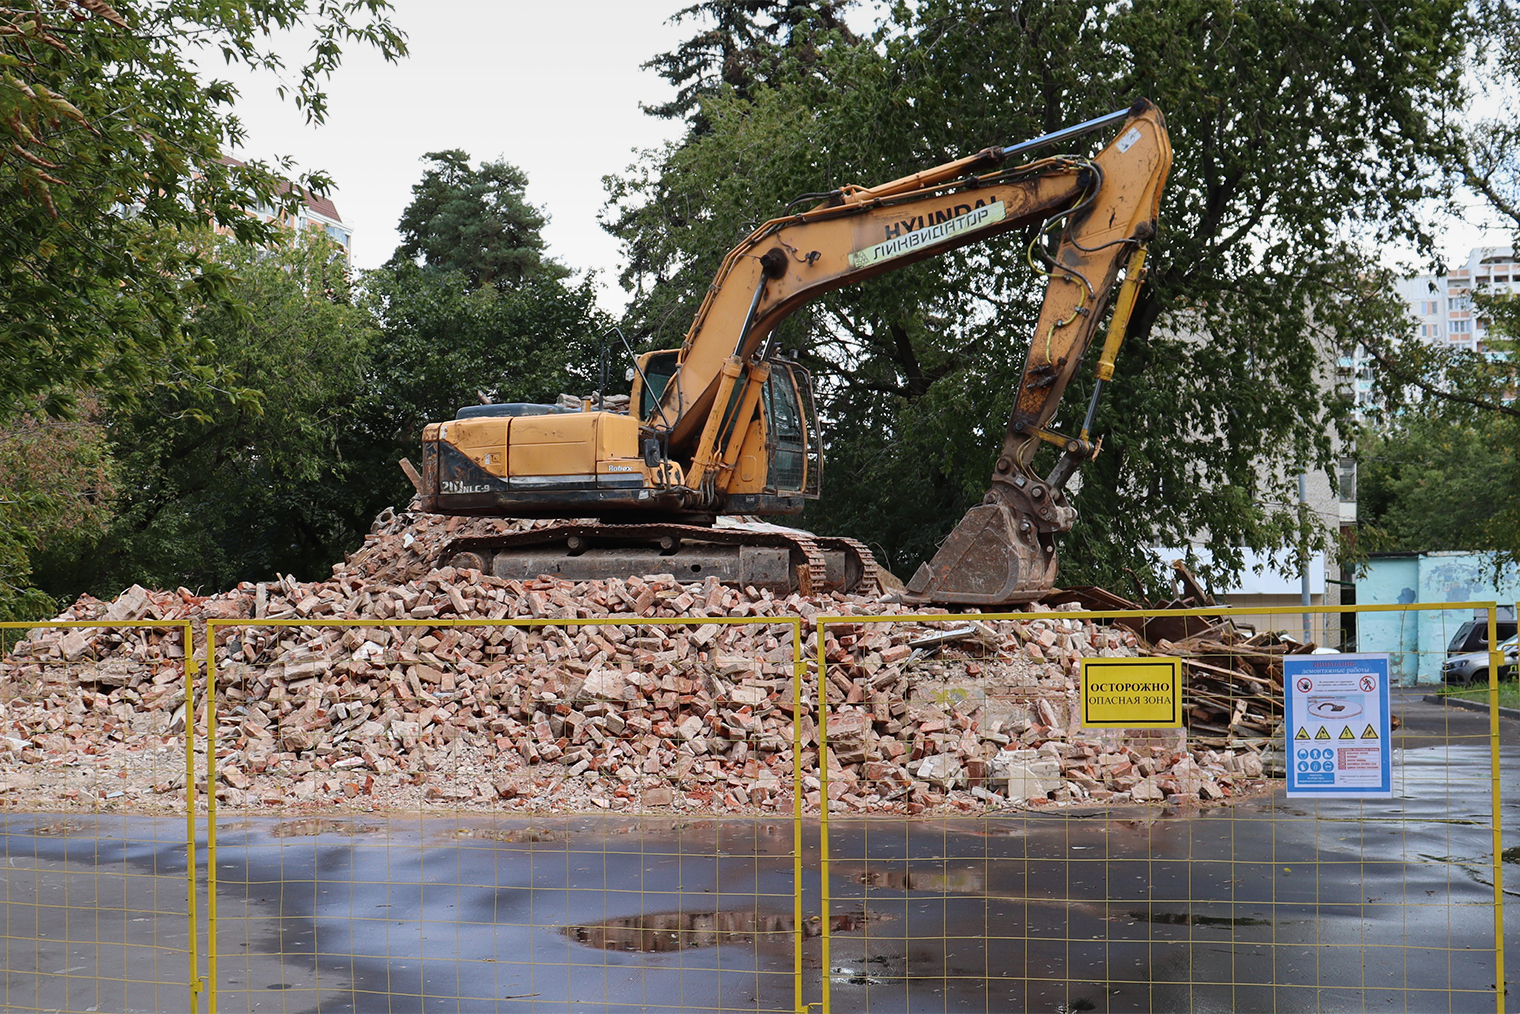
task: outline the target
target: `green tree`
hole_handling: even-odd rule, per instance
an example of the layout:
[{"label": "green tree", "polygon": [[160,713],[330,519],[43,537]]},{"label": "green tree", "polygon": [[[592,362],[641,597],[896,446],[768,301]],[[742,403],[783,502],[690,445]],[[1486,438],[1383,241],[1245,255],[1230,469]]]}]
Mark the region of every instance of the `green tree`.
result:
[{"label": "green tree", "polygon": [[1480,292],[1473,297],[1476,314],[1487,323],[1487,338],[1478,350],[1445,347],[1415,337],[1417,324],[1399,298],[1387,296],[1392,281],[1369,273],[1359,308],[1384,320],[1383,331],[1365,344],[1375,364],[1376,389],[1381,406],[1360,437],[1359,526],[1355,558],[1380,550],[1422,551],[1450,549],[1489,552],[1499,566],[1520,566],[1520,464],[1513,450],[1520,445],[1520,406],[1514,401],[1520,348],[1520,299]]},{"label": "green tree", "polygon": [[[1381,409],[1362,438],[1358,553],[1381,550],[1466,550],[1492,553],[1497,568],[1520,566],[1520,466],[1513,449],[1520,444],[1520,406],[1515,401],[1520,365],[1520,298],[1479,288],[1471,294],[1475,318],[1487,328],[1481,347],[1470,350],[1421,340],[1402,300],[1392,294],[1393,272],[1368,272],[1357,300],[1363,314],[1381,321],[1364,346],[1372,360]],[[1476,118],[1455,117],[1446,124],[1449,153],[1442,166],[1460,189],[1457,194],[1479,198],[1480,208],[1515,231],[1514,242],[1520,247],[1520,23],[1508,3],[1483,1],[1473,5],[1472,74],[1484,113]]]},{"label": "green tree", "polygon": [[[1074,498],[1083,518],[1063,543],[1063,581],[1122,585],[1125,569],[1145,567],[1141,547],[1209,534],[1217,578],[1243,566],[1242,550],[1304,546],[1290,487],[1298,470],[1332,467],[1350,404],[1334,389],[1334,357],[1366,331],[1349,302],[1366,258],[1339,238],[1354,232],[1426,242],[1410,210],[1440,189],[1431,180],[1444,143],[1434,124],[1463,101],[1465,7],[1451,0],[1388,7],[1349,3],[1238,2],[1015,4],[934,0],[893,8],[874,38],[859,43],[809,24],[809,52],[747,96],[730,90],[701,100],[708,131],[649,155],[610,186],[609,228],[629,251],[630,330],[652,344],[677,341],[725,251],[749,228],[801,194],[884,180],[1000,142],[1010,143],[1150,97],[1166,112],[1176,156],[1145,287],[1096,425],[1105,447]],[[1011,242],[964,250],[826,297],[793,322],[789,336],[823,378],[824,414],[833,421],[825,499],[808,514],[817,529],[875,540],[895,568],[909,570],[983,493],[1015,389],[1042,282],[1025,267],[1022,244]],[[1056,425],[1079,426],[1090,382],[1072,386]],[[1325,545],[1330,533],[1317,531],[1308,548]]]},{"label": "green tree", "polygon": [[524,194],[528,181],[525,173],[504,161],[486,162],[474,170],[466,152],[456,149],[429,153],[423,158],[431,164],[420,182],[412,187],[413,197],[397,226],[402,239],[390,263],[394,266],[420,259],[426,267],[463,273],[472,289],[489,286],[507,290],[534,278],[563,278],[568,270],[543,256],[544,244],[540,232],[547,219],[526,201]]},{"label": "green tree", "polygon": [[357,543],[371,520],[373,501],[355,493],[368,487],[344,452],[373,334],[371,318],[350,300],[344,262],[325,237],[309,235],[264,249],[223,241],[214,254],[233,276],[230,298],[201,305],[187,326],[195,338],[214,345],[220,368],[234,386],[211,389],[162,386],[108,420],[119,474],[131,478],[118,484],[109,528],[99,539],[73,542],[38,557],[37,583],[54,594],[72,595],[85,590],[112,596],[128,583],[221,590],[241,580],[267,579],[280,571],[308,579],[326,574],[330,564]]},{"label": "green tree", "polygon": [[678,11],[670,20],[674,25],[694,20],[707,26],[673,50],[650,59],[642,67],[656,71],[677,89],[675,97],[666,103],[644,107],[653,116],[688,119],[697,135],[707,131],[700,114],[703,102],[726,88],[746,98],[774,79],[786,77],[785,65],[789,48],[797,44],[805,61],[817,55],[810,45],[810,33],[797,31],[802,26],[815,25],[855,42],[843,15],[851,0],[706,0]]},{"label": "green tree", "polygon": [[1469,123],[1458,120],[1453,126],[1457,155],[1452,168],[1463,183],[1492,209],[1520,230],[1520,20],[1508,0],[1481,0],[1474,6],[1479,30],[1475,41],[1476,71],[1480,91],[1492,113]]},{"label": "green tree", "polygon": [[1358,485],[1359,543],[1365,552],[1461,550],[1487,551],[1512,564],[1520,560],[1520,542],[1515,533],[1520,527],[1520,495],[1514,426],[1500,416],[1485,413],[1466,421],[1429,413],[1411,413],[1365,433],[1359,445],[1360,471]]},{"label": "green tree", "polygon": [[[45,411],[63,411],[79,391],[96,391],[110,403],[127,402],[154,381],[206,385],[215,374],[181,327],[186,309],[227,293],[228,273],[197,246],[180,242],[180,234],[215,222],[246,242],[267,242],[271,228],[241,209],[302,199],[298,189],[282,197],[280,174],[268,164],[226,165],[220,158],[244,136],[233,110],[238,91],[227,82],[203,77],[195,62],[215,58],[277,73],[284,65],[268,39],[286,29],[312,36],[309,58],[279,87],[313,123],[326,114],[325,84],[347,45],[375,46],[388,60],[405,54],[404,39],[388,20],[389,4],[378,0],[124,0],[113,7],[101,0],[24,1],[0,9],[0,312],[0,413],[21,411],[41,394]],[[304,182],[320,189],[328,181],[316,174]]]},{"label": "green tree", "polygon": [[68,553],[103,536],[111,520],[110,501],[117,487],[117,473],[97,403],[85,398],[77,417],[69,419],[52,418],[38,405],[12,415],[0,430],[0,620],[26,620],[52,615],[58,604],[52,595],[33,586],[33,558],[49,552]]},{"label": "green tree", "polygon": [[396,464],[401,457],[418,455],[423,428],[429,423],[453,418],[459,407],[483,401],[554,401],[561,392],[587,393],[600,384],[599,354],[611,321],[597,309],[591,280],[572,281],[566,268],[542,256],[544,216],[525,201],[526,174],[504,162],[488,162],[473,170],[464,151],[454,150],[426,155],[428,165],[400,222],[403,243],[388,263],[363,278],[363,304],[379,328],[366,363],[364,388],[349,441],[349,452],[384,503],[405,503],[414,492]]}]

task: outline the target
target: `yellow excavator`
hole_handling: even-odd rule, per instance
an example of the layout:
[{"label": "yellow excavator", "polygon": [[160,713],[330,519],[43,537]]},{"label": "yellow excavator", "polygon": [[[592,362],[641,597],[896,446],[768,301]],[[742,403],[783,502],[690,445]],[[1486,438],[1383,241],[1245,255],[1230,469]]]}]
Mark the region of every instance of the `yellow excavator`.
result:
[{"label": "yellow excavator", "polygon": [[[1172,155],[1163,115],[1144,99],[1132,107],[1015,145],[990,149],[871,188],[848,185],[807,199],[813,207],[767,221],[727,254],[680,348],[643,353],[634,360],[628,409],[614,412],[594,398],[575,407],[518,403],[467,406],[454,419],[425,427],[420,475],[411,469],[424,511],[445,515],[566,519],[560,524],[451,543],[439,561],[514,578],[553,574],[576,580],[654,572],[811,593],[833,588],[872,592],[879,576],[874,561],[863,545],[735,516],[795,515],[822,491],[822,441],[809,373],[777,351],[774,329],[791,312],[818,295],[971,244],[1038,227],[1030,253],[1043,260],[1049,282],[990,489],[906,586],[910,601],[998,607],[1037,599],[1055,586],[1057,534],[1070,530],[1077,516],[1064,494],[1065,483],[1099,448],[1088,434],[1099,392],[1112,373],[1139,285]],[[1096,369],[1097,383],[1080,432],[1063,436],[1046,428],[1096,331],[1116,284],[1119,291]],[[1019,157],[1115,125],[1115,137],[1094,157],[1058,153],[1022,162]],[[1030,466],[1042,441],[1056,445],[1060,456],[1048,477]],[[1053,251],[1041,242],[1059,230]]]}]

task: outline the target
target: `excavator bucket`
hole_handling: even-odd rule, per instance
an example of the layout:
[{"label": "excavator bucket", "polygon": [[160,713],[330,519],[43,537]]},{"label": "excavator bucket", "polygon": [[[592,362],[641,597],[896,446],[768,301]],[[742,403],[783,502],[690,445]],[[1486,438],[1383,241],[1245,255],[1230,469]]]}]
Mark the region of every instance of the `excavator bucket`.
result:
[{"label": "excavator bucket", "polygon": [[1042,541],[1032,528],[1027,535],[1021,533],[1014,513],[1002,502],[973,507],[951,533],[931,561],[921,565],[907,586],[907,602],[998,607],[1038,600],[1052,589],[1056,573],[1056,557],[1053,540],[1048,536]]}]

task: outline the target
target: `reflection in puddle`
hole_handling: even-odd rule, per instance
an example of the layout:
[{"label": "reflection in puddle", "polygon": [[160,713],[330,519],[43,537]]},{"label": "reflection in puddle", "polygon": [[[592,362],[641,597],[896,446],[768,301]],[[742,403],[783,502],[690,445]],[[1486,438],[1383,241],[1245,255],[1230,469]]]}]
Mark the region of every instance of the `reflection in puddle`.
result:
[{"label": "reflection in puddle", "polygon": [[36,836],[53,837],[65,837],[95,830],[92,826],[81,821],[65,819],[36,825],[31,828],[29,833]]},{"label": "reflection in puddle", "polygon": [[[795,927],[793,916],[747,911],[720,911],[716,912],[677,912],[655,913],[611,919],[597,924],[565,927],[564,932],[571,940],[601,949],[634,952],[667,952],[739,943],[751,943],[762,937],[774,937],[778,943],[785,943]],[[817,932],[809,927],[809,936]]]},{"label": "reflection in puddle", "polygon": [[915,891],[942,894],[983,894],[986,890],[985,870],[980,866],[952,870],[869,870],[857,875],[857,881],[869,887],[901,891]]},{"label": "reflection in puddle", "polygon": [[[786,914],[731,910],[715,912],[666,912],[616,918],[593,924],[569,926],[562,930],[570,940],[600,949],[633,952],[667,952],[742,943],[788,943],[796,925],[793,916]],[[890,917],[858,910],[831,914],[830,922],[833,933],[858,932],[871,922],[885,921]],[[810,938],[820,935],[821,920],[815,916],[804,921],[803,935]]]},{"label": "reflection in puddle", "polygon": [[453,838],[472,838],[502,842],[523,843],[557,842],[566,839],[566,835],[551,829],[532,827],[510,828],[484,827],[461,827],[453,830]]},{"label": "reflection in puddle", "polygon": [[384,825],[363,823],[342,819],[313,817],[281,822],[272,829],[271,834],[276,838],[317,836],[324,834],[336,834],[352,836],[373,835],[386,830]]},{"label": "reflection in puddle", "polygon": [[1220,917],[1186,913],[1146,912],[1133,911],[1125,914],[1130,918],[1140,922],[1146,922],[1154,924],[1189,926],[1263,926],[1272,925],[1271,920],[1251,917]]}]

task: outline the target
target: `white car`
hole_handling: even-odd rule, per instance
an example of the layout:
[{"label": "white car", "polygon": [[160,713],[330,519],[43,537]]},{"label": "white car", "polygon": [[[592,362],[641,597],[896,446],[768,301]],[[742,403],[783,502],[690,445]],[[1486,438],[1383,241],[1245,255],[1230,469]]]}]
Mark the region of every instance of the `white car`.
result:
[{"label": "white car", "polygon": [[[1444,662],[1442,676],[1443,682],[1469,684],[1475,682],[1487,683],[1489,676],[1488,669],[1490,660],[1488,651],[1475,651],[1450,657]],[[1520,638],[1512,637],[1498,645],[1498,650],[1504,655],[1499,679],[1513,679],[1520,668]]]}]

